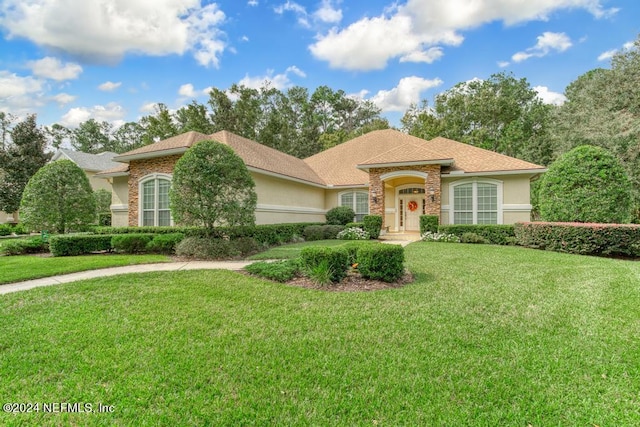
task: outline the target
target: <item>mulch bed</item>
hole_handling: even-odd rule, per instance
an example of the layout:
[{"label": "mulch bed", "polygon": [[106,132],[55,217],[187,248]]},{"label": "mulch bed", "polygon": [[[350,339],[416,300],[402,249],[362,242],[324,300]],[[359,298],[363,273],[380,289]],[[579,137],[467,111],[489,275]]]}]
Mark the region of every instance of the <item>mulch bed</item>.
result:
[{"label": "mulch bed", "polygon": [[[383,281],[366,279],[362,278],[360,274],[354,271],[349,271],[346,277],[340,282],[336,284],[324,285],[320,285],[306,277],[297,277],[290,281],[283,283],[288,285],[305,288],[335,292],[350,292],[373,291],[378,290],[400,288],[414,281],[414,277],[410,272],[406,271],[403,277],[397,282],[389,283]],[[259,278],[246,272],[241,273]],[[268,279],[261,278],[263,281]]]}]

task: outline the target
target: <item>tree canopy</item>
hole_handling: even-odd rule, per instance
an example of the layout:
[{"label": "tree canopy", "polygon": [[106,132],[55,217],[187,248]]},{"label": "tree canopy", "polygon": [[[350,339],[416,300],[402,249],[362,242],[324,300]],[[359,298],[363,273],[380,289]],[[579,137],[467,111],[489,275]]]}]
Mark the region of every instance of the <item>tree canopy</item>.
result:
[{"label": "tree canopy", "polygon": [[25,189],[20,206],[20,219],[30,230],[45,230],[63,233],[79,229],[83,226],[95,223],[96,219],[96,202],[87,176],[76,164],[69,160],[58,160],[42,167],[29,181]]},{"label": "tree canopy", "polygon": [[242,159],[228,146],[212,141],[202,141],[191,147],[177,162],[173,174],[173,179],[170,191],[170,208],[175,222],[189,226],[203,226],[211,231],[216,226],[254,225],[255,221],[255,212],[257,200],[254,181]]}]

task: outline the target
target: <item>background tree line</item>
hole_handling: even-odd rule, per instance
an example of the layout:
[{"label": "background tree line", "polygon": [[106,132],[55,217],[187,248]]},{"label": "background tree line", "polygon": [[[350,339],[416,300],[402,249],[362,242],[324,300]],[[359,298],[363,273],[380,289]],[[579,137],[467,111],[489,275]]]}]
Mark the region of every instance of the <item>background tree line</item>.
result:
[{"label": "background tree line", "polygon": [[[46,127],[37,127],[35,115],[18,122],[11,114],[0,113],[0,209],[7,211],[19,205],[19,195],[31,175],[51,156],[45,152],[47,143],[54,149],[67,142],[76,150],[92,153],[106,151],[123,152],[188,131],[210,134],[220,130],[227,130],[300,158],[307,157],[372,130],[389,128],[389,122],[380,115],[381,110],[370,101],[350,97],[344,91],[322,86],[312,92],[298,85],[282,91],[267,85],[256,89],[235,84],[226,90],[213,88],[206,105],[195,101],[172,112],[165,104],[158,104],[154,113],[119,127],[89,119],[73,130],[57,124]],[[546,166],[563,154],[580,145],[594,145],[610,151],[620,160],[631,180],[636,216],[640,205],[640,38],[632,48],[618,53],[613,57],[610,69],[594,69],[578,77],[565,90],[566,102],[559,106],[544,104],[527,80],[502,72],[483,80],[463,82],[436,96],[432,106],[425,100],[407,110],[401,120],[401,130],[424,139],[442,136]]]}]

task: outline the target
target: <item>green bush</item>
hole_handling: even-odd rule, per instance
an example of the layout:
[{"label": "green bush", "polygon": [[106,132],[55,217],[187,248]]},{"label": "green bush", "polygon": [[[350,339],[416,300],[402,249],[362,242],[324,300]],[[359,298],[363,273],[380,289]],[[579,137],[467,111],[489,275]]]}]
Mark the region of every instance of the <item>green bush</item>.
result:
[{"label": "green bush", "polygon": [[346,244],[342,247],[347,253],[348,260],[348,264],[352,266],[357,263],[357,253],[358,249],[364,246],[376,245],[380,244],[378,242],[368,241],[354,241]]},{"label": "green bush", "polygon": [[437,231],[441,234],[452,234],[461,238],[464,233],[473,233],[483,238],[485,242],[490,244],[505,245],[512,244],[515,236],[513,225],[480,224],[476,225],[468,224],[461,224],[457,225],[440,225]]},{"label": "green bush", "polygon": [[346,276],[349,264],[347,251],[342,248],[314,247],[307,247],[302,249],[300,257],[302,265],[308,272],[312,271],[325,262],[329,272],[330,280],[335,283],[339,282]]},{"label": "green bush", "polygon": [[326,286],[334,283],[333,276],[333,269],[329,266],[329,262],[325,259],[316,265],[312,266],[307,269],[307,276],[313,281],[318,284],[322,286]]},{"label": "green bush", "polygon": [[345,225],[345,228],[357,228],[364,229],[364,224],[361,222],[350,222]]},{"label": "green bush", "polygon": [[13,227],[12,227],[8,224],[0,224],[0,236],[4,236],[11,235],[13,232]]},{"label": "green bush", "polygon": [[388,245],[381,244],[375,245],[362,246],[357,252],[358,270],[363,278],[369,279],[380,280],[387,282],[395,282],[403,276],[404,272],[404,247],[397,245]]},{"label": "green bush", "polygon": [[261,248],[259,243],[252,237],[241,237],[231,241],[232,245],[242,257],[252,255],[260,251]]},{"label": "green bush", "polygon": [[111,251],[112,247],[111,245],[112,235],[89,235],[83,234],[81,235],[55,235],[50,237],[49,242],[50,250],[53,256],[73,256],[105,251]]},{"label": "green bush", "polygon": [[176,247],[176,255],[200,259],[229,259],[234,258],[240,255],[239,251],[231,241],[223,239],[214,239],[198,237],[185,237]]},{"label": "green bush", "polygon": [[527,247],[576,254],[602,256],[640,257],[640,225],[589,224],[577,223],[555,223],[537,222],[535,223],[519,223],[515,225],[515,231],[518,244]]},{"label": "green bush", "polygon": [[289,259],[291,260],[286,260],[271,262],[258,262],[248,265],[245,269],[251,274],[271,280],[282,282],[286,282],[291,280],[299,274],[299,261],[296,259]]},{"label": "green bush", "polygon": [[330,209],[326,214],[326,223],[333,225],[345,225],[348,223],[353,222],[355,217],[355,213],[353,209],[345,206],[341,206]]},{"label": "green bush", "polygon": [[49,244],[45,242],[39,237],[35,237],[27,239],[13,239],[3,244],[1,251],[6,255],[20,255],[40,253],[46,253],[49,249]]},{"label": "green bush", "polygon": [[420,215],[420,233],[421,235],[427,232],[435,233],[438,232],[439,221],[439,217],[436,215]]},{"label": "green bush", "polygon": [[19,223],[18,224],[14,224],[12,225],[13,233],[15,233],[17,235],[24,235],[29,234],[29,230],[23,224]]},{"label": "green bush", "polygon": [[364,225],[363,229],[368,233],[371,239],[377,239],[380,234],[383,222],[382,216],[378,215],[365,215],[363,219],[363,223]]},{"label": "green bush", "polygon": [[463,235],[459,238],[461,243],[482,244],[486,243],[486,240],[481,236],[475,233],[469,232],[467,232],[462,234]]},{"label": "green bush", "polygon": [[131,234],[113,235],[111,241],[111,245],[114,250],[118,252],[122,252],[131,254],[138,253],[143,253],[147,251],[147,246],[154,236],[153,234],[145,233],[140,233],[136,234]]},{"label": "green bush", "polygon": [[631,183],[620,161],[612,154],[603,148],[585,145],[576,148],[564,154],[552,164],[542,178],[538,194],[541,218],[545,221],[558,222],[606,223],[628,223],[632,215]]},{"label": "green bush", "polygon": [[184,233],[170,233],[168,234],[160,234],[153,236],[153,238],[146,246],[146,251],[153,253],[167,254],[171,254],[175,253],[175,248],[180,241],[184,240]]},{"label": "green bush", "polygon": [[321,225],[312,225],[305,228],[303,232],[303,236],[306,241],[310,241],[323,240],[324,238],[324,231]]},{"label": "green bush", "polygon": [[323,230],[323,238],[328,240],[331,239],[337,239],[337,234],[346,228],[342,225],[324,225],[322,226]]}]

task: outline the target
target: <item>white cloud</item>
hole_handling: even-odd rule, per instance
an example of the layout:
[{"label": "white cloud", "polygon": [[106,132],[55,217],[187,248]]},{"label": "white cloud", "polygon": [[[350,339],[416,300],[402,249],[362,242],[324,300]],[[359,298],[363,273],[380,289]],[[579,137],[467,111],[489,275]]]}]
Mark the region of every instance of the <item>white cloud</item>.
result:
[{"label": "white cloud", "polygon": [[564,52],[572,46],[572,43],[569,37],[564,33],[544,32],[542,35],[538,36],[536,45],[513,55],[511,59],[515,62],[521,62],[532,57],[543,57],[554,51],[557,52]]},{"label": "white cloud", "polygon": [[90,108],[82,107],[70,109],[60,120],[60,124],[67,127],[74,128],[78,126],[79,124],[92,118],[99,122],[105,121],[111,123],[117,127],[121,126],[124,122],[124,118],[126,114],[125,110],[119,105],[115,103],[110,103],[106,105],[97,105]]},{"label": "white cloud", "polygon": [[342,19],[342,11],[334,7],[332,0],[323,0],[320,7],[314,12],[313,16],[315,20],[319,21],[324,23],[335,24],[339,23]]},{"label": "white cloud", "polygon": [[[620,51],[617,49],[613,49],[606,51],[599,55],[597,59],[599,61],[601,61],[610,60],[614,55]],[[634,47],[634,43],[635,42],[631,41],[623,44],[622,49],[622,51],[627,51],[633,48]]]},{"label": "white cloud", "polygon": [[60,93],[50,98],[55,102],[58,103],[61,107],[74,101],[78,97],[65,93]]},{"label": "white cloud", "polygon": [[188,83],[189,84],[185,84],[181,85],[178,91],[178,94],[184,97],[190,98],[194,98],[198,95],[197,94],[192,84]]},{"label": "white cloud", "polygon": [[504,68],[509,66],[510,64],[510,62],[506,61],[498,61],[497,64],[500,68]]},{"label": "white cloud", "polygon": [[155,111],[158,104],[159,103],[153,102],[147,102],[142,105],[139,110],[142,113],[152,113]]},{"label": "white cloud", "polygon": [[257,76],[251,77],[247,75],[237,83],[240,85],[255,89],[259,89],[266,85],[267,85],[280,90],[292,86],[292,83],[289,76],[293,74],[303,78],[307,75],[296,66],[291,66],[286,69],[284,73],[274,75],[274,70],[268,70],[265,76]]},{"label": "white cloud", "polygon": [[122,83],[120,82],[114,82],[108,81],[104,83],[103,83],[98,86],[98,89],[102,91],[113,91],[120,87]]},{"label": "white cloud", "polygon": [[247,4],[250,6],[256,6],[260,3],[256,0],[249,0]]},{"label": "white cloud", "polygon": [[371,70],[384,68],[387,62],[395,58],[409,58],[417,52],[427,52],[429,47],[454,46],[461,44],[464,39],[460,32],[474,28],[490,22],[501,21],[508,26],[534,20],[546,20],[554,11],[570,9],[585,9],[597,18],[608,16],[616,12],[616,9],[603,9],[602,0],[450,0],[445,1],[423,0],[408,0],[406,4],[389,6],[381,16],[363,18],[343,28],[334,27],[324,34],[317,35],[316,42],[308,47],[315,57],[328,62],[331,67],[352,70]]},{"label": "white cloud", "polygon": [[390,90],[379,90],[370,100],[384,112],[394,111],[398,111],[402,112],[407,110],[411,104],[416,104],[420,101],[422,92],[428,89],[440,86],[443,82],[439,78],[431,79],[426,79],[416,76],[406,77],[401,79],[396,87]]},{"label": "white cloud", "polygon": [[51,57],[46,57],[39,60],[27,62],[27,65],[32,71],[35,76],[58,81],[71,80],[78,78],[83,70],[80,65],[73,63],[69,63],[63,64],[59,59]]},{"label": "white cloud", "polygon": [[0,101],[17,96],[30,95],[41,92],[43,88],[43,82],[30,76],[24,77],[5,71],[0,71]]},{"label": "white cloud", "polygon": [[220,55],[225,48],[224,33],[218,29],[225,19],[225,15],[214,2],[202,7],[200,0],[159,0],[151,2],[144,0],[103,0],[98,4],[84,0],[51,1],[47,0],[4,0],[0,5],[0,23],[8,38],[25,38],[40,46],[63,51],[75,56],[101,62],[116,62],[129,53],[160,56],[171,54],[182,54],[191,51],[200,64],[217,66]]},{"label": "white cloud", "polygon": [[244,34],[241,38],[241,41],[246,42],[250,41],[249,40],[249,37],[245,35]]},{"label": "white cloud", "polygon": [[293,12],[297,16],[297,20],[300,25],[306,28],[310,28],[311,26],[309,22],[308,15],[305,7],[293,1],[287,0],[286,3],[280,5],[274,8],[274,12],[277,14],[282,15],[286,12]]},{"label": "white cloud", "polygon": [[401,57],[399,61],[402,62],[417,62],[432,63],[437,60],[441,58],[443,54],[442,48],[438,47],[432,47],[425,51],[415,51]]},{"label": "white cloud", "polygon": [[563,94],[551,91],[547,87],[543,86],[536,86],[532,88],[538,92],[538,96],[544,103],[548,104],[559,105],[563,104],[566,100],[566,98]]}]

